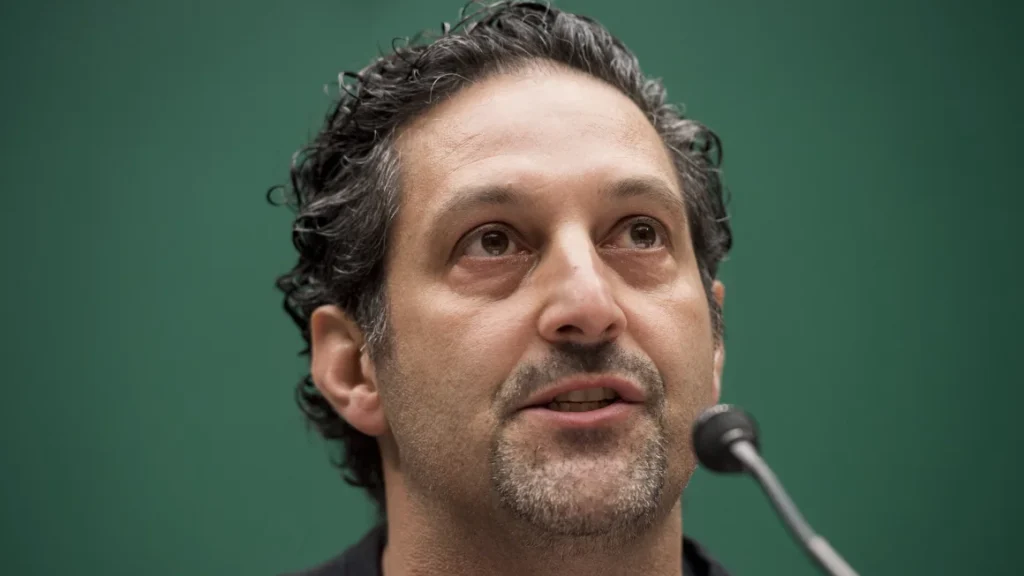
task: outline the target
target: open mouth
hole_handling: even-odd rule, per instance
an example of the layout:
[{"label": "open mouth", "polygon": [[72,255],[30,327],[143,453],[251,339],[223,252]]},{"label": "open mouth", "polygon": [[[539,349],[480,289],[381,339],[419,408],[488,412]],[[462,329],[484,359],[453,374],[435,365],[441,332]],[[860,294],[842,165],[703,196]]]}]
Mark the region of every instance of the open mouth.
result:
[{"label": "open mouth", "polygon": [[[629,421],[640,417],[643,401],[643,392],[628,383],[612,382],[610,386],[604,387],[599,385],[573,390],[552,396],[558,389],[552,388],[549,393],[538,395],[534,401],[521,409],[522,416],[535,425],[565,429],[584,429],[605,428],[627,425]],[[578,387],[581,382],[569,382],[568,386]]]},{"label": "open mouth", "polygon": [[583,390],[578,390],[559,395],[547,404],[540,406],[549,410],[561,412],[585,412],[597,410],[608,406],[621,400],[617,392],[609,388],[592,388]]}]

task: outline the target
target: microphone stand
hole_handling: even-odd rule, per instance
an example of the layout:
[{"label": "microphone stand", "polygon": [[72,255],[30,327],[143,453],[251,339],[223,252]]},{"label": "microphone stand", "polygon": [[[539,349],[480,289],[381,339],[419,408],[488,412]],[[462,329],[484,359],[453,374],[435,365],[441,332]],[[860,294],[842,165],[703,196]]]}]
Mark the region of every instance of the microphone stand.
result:
[{"label": "microphone stand", "polygon": [[746,469],[759,483],[793,535],[803,546],[820,567],[832,576],[859,576],[821,535],[816,534],[805,520],[768,465],[761,457],[753,444],[746,440],[737,440],[728,447],[731,453],[742,462]]}]

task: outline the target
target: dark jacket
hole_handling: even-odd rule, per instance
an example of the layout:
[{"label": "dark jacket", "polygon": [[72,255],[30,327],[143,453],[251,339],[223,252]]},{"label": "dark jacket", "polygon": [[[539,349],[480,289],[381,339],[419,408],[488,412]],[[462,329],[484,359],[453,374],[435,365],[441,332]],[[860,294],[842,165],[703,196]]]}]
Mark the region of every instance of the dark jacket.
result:
[{"label": "dark jacket", "polygon": [[[381,557],[386,541],[387,530],[383,523],[374,528],[357,543],[340,555],[318,566],[305,571],[295,573],[290,576],[381,576]],[[707,553],[699,544],[692,540],[684,537],[682,563],[684,576],[728,576],[724,569],[714,560]]]}]

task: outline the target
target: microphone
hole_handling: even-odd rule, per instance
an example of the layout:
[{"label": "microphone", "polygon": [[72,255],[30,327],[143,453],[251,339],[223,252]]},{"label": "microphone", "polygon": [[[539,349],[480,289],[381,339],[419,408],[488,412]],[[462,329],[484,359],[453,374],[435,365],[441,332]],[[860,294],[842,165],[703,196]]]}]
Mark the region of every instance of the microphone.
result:
[{"label": "microphone", "polygon": [[701,464],[712,471],[720,473],[748,473],[755,478],[767,495],[792,534],[822,569],[832,576],[859,576],[823,538],[814,532],[785,491],[778,479],[760,455],[760,448],[758,428],[752,417],[739,408],[725,404],[718,404],[704,411],[694,424],[692,441],[696,454]]}]

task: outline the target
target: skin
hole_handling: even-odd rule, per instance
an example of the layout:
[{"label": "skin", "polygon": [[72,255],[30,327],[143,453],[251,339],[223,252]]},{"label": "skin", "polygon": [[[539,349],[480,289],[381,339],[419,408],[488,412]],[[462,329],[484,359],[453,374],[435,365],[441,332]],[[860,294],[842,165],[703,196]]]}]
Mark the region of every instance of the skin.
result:
[{"label": "skin", "polygon": [[[389,541],[383,557],[384,574],[680,574],[682,527],[680,496],[696,465],[688,438],[698,412],[718,401],[725,351],[713,333],[706,292],[702,286],[675,171],[660,138],[638,107],[614,88],[588,76],[554,66],[536,65],[477,81],[403,128],[395,145],[400,156],[402,202],[389,247],[387,290],[392,348],[384,359],[359,350],[364,336],[343,310],[325,305],[312,315],[312,372],[315,383],[341,416],[362,432],[378,438],[384,464]],[[593,350],[605,370],[641,384],[651,401],[631,411],[628,420],[590,435],[568,434],[542,419],[514,410],[527,393],[571,374],[572,350]],[[721,304],[724,287],[716,281],[712,293]],[[664,455],[661,467],[651,456],[659,445]]]}]

